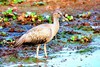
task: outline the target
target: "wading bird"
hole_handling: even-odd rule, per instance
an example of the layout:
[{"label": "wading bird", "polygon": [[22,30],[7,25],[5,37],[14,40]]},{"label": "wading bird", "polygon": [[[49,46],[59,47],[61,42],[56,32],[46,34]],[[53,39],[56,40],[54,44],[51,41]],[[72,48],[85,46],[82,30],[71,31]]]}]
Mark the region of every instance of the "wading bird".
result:
[{"label": "wading bird", "polygon": [[53,24],[43,24],[36,26],[29,30],[19,38],[17,42],[14,44],[17,46],[19,46],[23,44],[24,43],[32,43],[36,45],[37,45],[36,56],[37,59],[38,57],[38,55],[39,49],[42,43],[43,45],[44,43],[44,49],[45,57],[47,57],[46,46],[47,43],[53,39],[53,38],[57,33],[59,29],[59,19],[62,15],[62,13],[60,11],[56,10],[53,14]]}]

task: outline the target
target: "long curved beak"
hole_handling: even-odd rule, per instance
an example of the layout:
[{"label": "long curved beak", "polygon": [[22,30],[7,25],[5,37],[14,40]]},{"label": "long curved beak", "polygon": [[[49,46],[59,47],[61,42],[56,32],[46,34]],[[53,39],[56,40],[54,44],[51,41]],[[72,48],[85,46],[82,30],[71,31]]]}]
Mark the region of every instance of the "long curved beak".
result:
[{"label": "long curved beak", "polygon": [[64,19],[67,19],[62,15],[60,16]]},{"label": "long curved beak", "polygon": [[61,12],[60,16],[61,14],[62,19],[65,19],[66,21],[66,19]]},{"label": "long curved beak", "polygon": [[67,19],[63,16],[62,12],[59,12],[60,16],[64,19]]}]

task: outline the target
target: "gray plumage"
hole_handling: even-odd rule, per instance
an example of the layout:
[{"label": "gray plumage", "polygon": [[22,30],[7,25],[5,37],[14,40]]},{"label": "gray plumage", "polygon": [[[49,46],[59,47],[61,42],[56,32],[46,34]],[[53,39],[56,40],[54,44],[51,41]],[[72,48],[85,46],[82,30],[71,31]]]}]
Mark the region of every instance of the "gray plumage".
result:
[{"label": "gray plumage", "polygon": [[34,27],[28,31],[20,37],[16,44],[16,46],[19,46],[23,44],[24,43],[30,42],[34,44],[42,44],[48,42],[49,40],[52,36],[52,30],[49,28],[44,26],[44,24]]},{"label": "gray plumage", "polygon": [[59,19],[61,15],[62,15],[60,11],[55,11],[57,12],[53,13],[53,24],[42,24],[35,27],[34,27],[21,36],[18,41],[17,41],[15,45],[18,46],[22,45],[24,43],[30,42],[34,44],[38,45],[37,50],[37,59],[38,57],[38,52],[41,44],[44,44],[44,49],[45,55],[47,58],[46,47],[46,43],[48,43],[51,39],[52,41],[52,39],[57,33],[59,29]]}]

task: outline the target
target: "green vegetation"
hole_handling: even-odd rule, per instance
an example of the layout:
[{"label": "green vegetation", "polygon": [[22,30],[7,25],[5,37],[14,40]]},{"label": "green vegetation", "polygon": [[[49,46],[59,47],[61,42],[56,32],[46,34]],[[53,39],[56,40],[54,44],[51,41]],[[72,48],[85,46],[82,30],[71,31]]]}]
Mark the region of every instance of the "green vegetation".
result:
[{"label": "green vegetation", "polygon": [[82,29],[84,31],[93,31],[94,29],[90,26],[79,26],[81,27],[77,27],[77,29]]},{"label": "green vegetation", "polygon": [[0,4],[3,5],[15,4],[21,3],[25,1],[26,0],[0,0]]},{"label": "green vegetation", "polygon": [[[16,63],[19,61],[26,63],[33,63],[42,62],[46,62],[46,60],[44,59],[37,59],[34,57],[18,57],[14,55],[9,55],[9,57],[8,55],[6,59],[5,57],[5,62],[9,62]],[[3,63],[1,62],[0,62],[1,65]]]},{"label": "green vegetation", "polygon": [[88,47],[84,49],[81,49],[75,52],[78,53],[83,54],[88,52],[92,52],[95,47]]},{"label": "green vegetation", "polygon": [[46,21],[47,19],[50,24],[52,23],[52,17],[48,15],[44,18],[46,18]]},{"label": "green vegetation", "polygon": [[17,13],[13,11],[15,10],[12,8],[8,8],[8,10],[7,10],[3,12],[2,11],[3,17],[1,17],[1,22],[4,22],[2,21],[7,22],[8,22],[10,17],[11,19],[16,20],[17,18]]},{"label": "green vegetation", "polygon": [[7,33],[5,32],[0,32],[0,36],[7,36]]},{"label": "green vegetation", "polygon": [[71,15],[65,14],[64,17],[65,15],[65,19],[62,19],[62,21],[70,21],[74,20],[74,17]]},{"label": "green vegetation", "polygon": [[8,0],[0,0],[0,4],[3,5],[8,5],[9,4]]},{"label": "green vegetation", "polygon": [[14,2],[15,4],[24,2],[26,0],[12,0],[13,4]]},{"label": "green vegetation", "polygon": [[74,42],[75,43],[76,42],[84,44],[87,43],[91,42],[92,38],[91,34],[90,36],[78,35],[74,35],[69,38],[71,39],[68,39],[68,41],[73,43]]},{"label": "green vegetation", "polygon": [[33,2],[32,6],[39,6],[46,5],[46,3],[44,2]]},{"label": "green vegetation", "polygon": [[80,18],[90,18],[91,14],[91,12],[83,12],[82,14],[78,14],[77,17]]},{"label": "green vegetation", "polygon": [[[10,8],[5,11],[2,12],[2,14],[3,16],[0,17],[0,22],[7,22],[7,23],[5,23],[7,27],[7,24],[11,24],[10,21],[12,21],[12,20],[17,20],[19,24],[20,23],[20,24],[29,24],[29,21],[30,23],[37,24],[36,22],[38,22],[39,25],[41,22],[43,22],[43,21],[47,21],[48,23],[52,23],[52,19],[51,16],[46,15],[46,16],[39,15],[36,12],[26,12],[19,15],[18,13],[16,12],[17,8],[15,7],[15,8]],[[9,23],[8,23],[9,22]]]}]

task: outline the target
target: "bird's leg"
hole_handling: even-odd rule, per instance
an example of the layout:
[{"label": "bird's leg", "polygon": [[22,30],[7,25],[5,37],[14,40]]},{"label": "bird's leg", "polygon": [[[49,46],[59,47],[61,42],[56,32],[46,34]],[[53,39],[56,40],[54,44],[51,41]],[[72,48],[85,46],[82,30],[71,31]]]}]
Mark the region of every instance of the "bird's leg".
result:
[{"label": "bird's leg", "polygon": [[38,44],[36,54],[36,58],[38,58],[39,49],[41,45],[42,44]]},{"label": "bird's leg", "polygon": [[44,50],[45,56],[47,59],[48,56],[47,55],[46,44],[44,44]]}]

